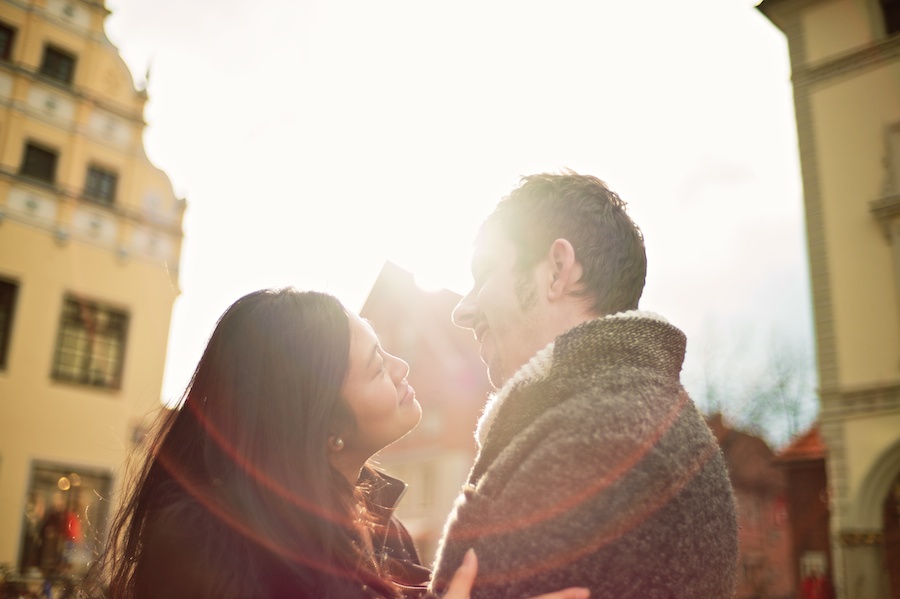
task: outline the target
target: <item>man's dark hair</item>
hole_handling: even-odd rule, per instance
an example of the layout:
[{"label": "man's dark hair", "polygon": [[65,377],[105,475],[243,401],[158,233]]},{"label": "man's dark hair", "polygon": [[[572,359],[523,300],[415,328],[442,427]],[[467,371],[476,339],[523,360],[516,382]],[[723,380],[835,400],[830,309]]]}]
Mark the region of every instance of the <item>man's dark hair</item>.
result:
[{"label": "man's dark hair", "polygon": [[583,268],[582,285],[577,294],[592,299],[592,308],[604,315],[637,308],[646,279],[646,255],[642,232],[626,213],[626,204],[598,178],[567,170],[559,174],[543,173],[522,177],[519,186],[501,200],[482,225],[482,234],[499,231],[515,246],[517,253],[517,267],[522,271],[529,270],[545,257],[552,242],[560,238],[568,240],[574,247],[576,258]]}]

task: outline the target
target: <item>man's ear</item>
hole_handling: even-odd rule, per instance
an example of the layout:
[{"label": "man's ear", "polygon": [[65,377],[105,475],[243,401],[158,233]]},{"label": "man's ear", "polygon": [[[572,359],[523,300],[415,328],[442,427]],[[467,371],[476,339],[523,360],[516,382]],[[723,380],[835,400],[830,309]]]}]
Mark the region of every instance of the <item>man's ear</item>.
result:
[{"label": "man's ear", "polygon": [[550,278],[548,290],[548,299],[553,300],[560,299],[575,289],[582,276],[582,266],[576,259],[574,247],[567,239],[559,238],[554,241],[549,248],[548,259],[550,270]]}]

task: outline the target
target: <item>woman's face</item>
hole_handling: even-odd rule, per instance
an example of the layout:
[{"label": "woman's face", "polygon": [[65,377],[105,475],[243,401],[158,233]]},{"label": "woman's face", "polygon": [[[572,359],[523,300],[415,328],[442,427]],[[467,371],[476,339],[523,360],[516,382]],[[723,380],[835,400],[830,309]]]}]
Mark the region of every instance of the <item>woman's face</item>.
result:
[{"label": "woman's face", "polygon": [[356,428],[341,435],[345,443],[342,453],[366,460],[382,449],[405,435],[417,425],[421,417],[421,407],[416,399],[414,390],[406,380],[410,367],[405,361],[384,351],[370,325],[358,316],[350,314],[351,337],[348,375],[342,389],[342,395],[355,416]]}]

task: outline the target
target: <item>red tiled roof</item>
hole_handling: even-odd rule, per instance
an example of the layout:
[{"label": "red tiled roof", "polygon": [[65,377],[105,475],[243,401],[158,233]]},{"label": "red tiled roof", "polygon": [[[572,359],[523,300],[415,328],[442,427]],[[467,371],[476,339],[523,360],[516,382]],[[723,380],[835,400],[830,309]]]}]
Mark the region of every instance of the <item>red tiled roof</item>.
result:
[{"label": "red tiled roof", "polygon": [[777,455],[777,460],[782,462],[824,459],[826,455],[827,449],[822,440],[818,425],[816,424],[805,433],[796,438],[784,449]]}]

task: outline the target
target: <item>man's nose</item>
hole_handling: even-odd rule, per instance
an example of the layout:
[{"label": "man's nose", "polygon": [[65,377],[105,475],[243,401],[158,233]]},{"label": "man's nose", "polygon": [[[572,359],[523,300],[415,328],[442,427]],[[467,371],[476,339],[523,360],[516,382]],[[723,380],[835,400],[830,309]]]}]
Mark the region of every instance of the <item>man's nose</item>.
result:
[{"label": "man's nose", "polygon": [[452,313],[452,321],[457,327],[472,329],[474,328],[474,319],[476,311],[475,307],[471,299],[471,294],[463,298],[455,308]]}]

